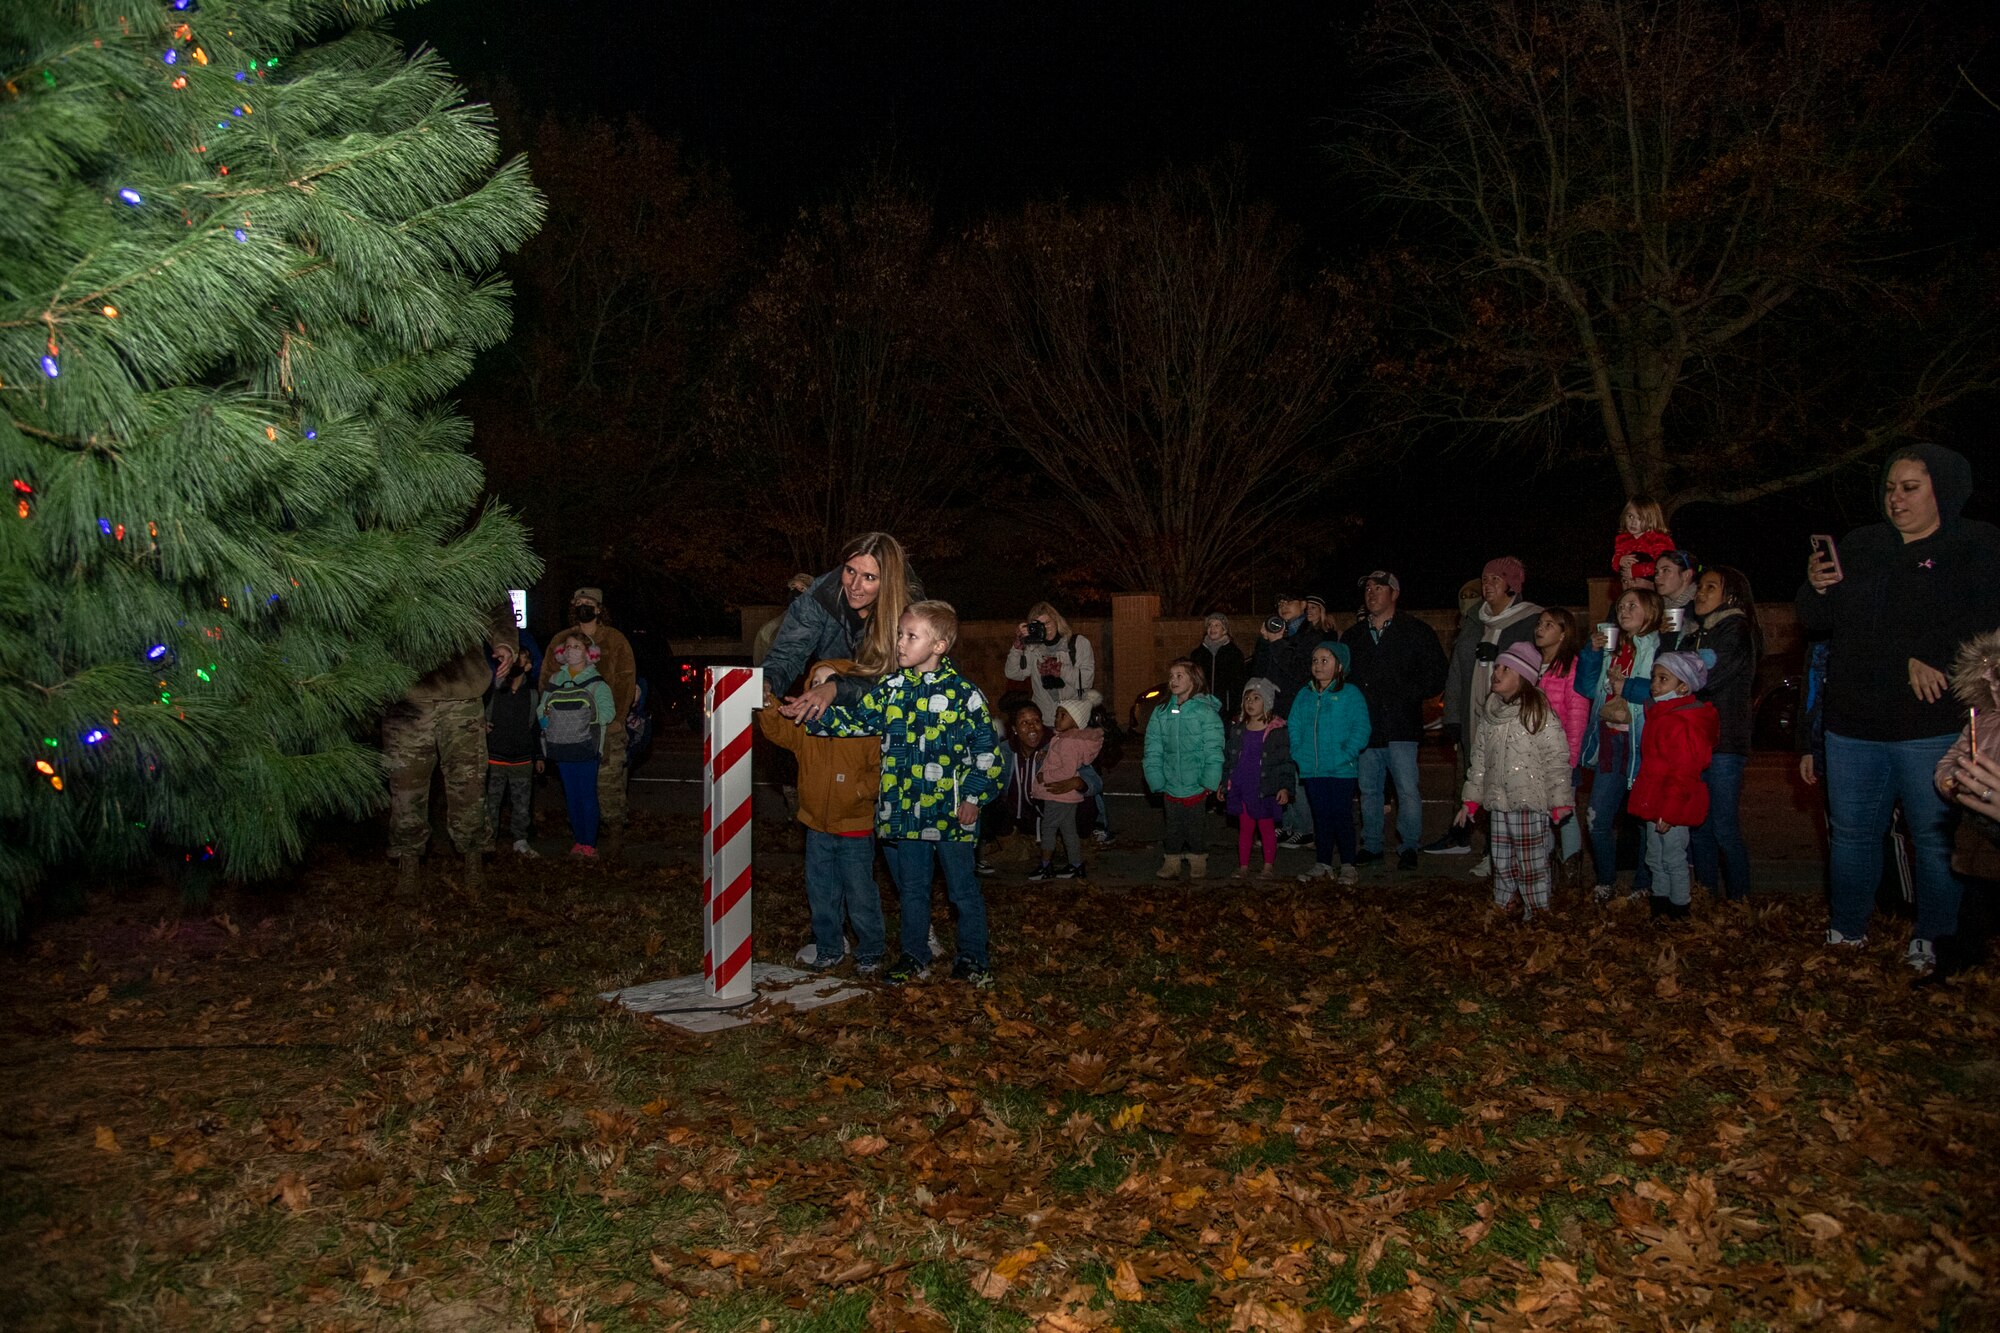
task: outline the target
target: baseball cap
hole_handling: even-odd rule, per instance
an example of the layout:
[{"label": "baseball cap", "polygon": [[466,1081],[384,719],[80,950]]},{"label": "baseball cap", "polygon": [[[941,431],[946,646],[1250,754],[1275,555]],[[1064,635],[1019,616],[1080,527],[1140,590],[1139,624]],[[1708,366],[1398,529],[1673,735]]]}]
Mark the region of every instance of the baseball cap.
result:
[{"label": "baseball cap", "polygon": [[1387,586],[1393,591],[1400,592],[1400,582],[1396,575],[1386,570],[1376,569],[1357,580],[1357,586],[1365,587],[1372,583],[1377,583]]}]

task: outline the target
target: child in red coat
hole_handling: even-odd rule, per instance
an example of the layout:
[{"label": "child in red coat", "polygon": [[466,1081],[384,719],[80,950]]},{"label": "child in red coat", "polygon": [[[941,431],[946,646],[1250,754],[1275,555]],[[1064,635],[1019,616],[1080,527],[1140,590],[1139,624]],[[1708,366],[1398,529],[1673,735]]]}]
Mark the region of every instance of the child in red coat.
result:
[{"label": "child in red coat", "polygon": [[1688,852],[1691,829],[1706,820],[1710,800],[1704,777],[1719,734],[1719,717],[1713,705],[1693,697],[1708,681],[1708,667],[1695,652],[1671,652],[1656,657],[1652,670],[1652,702],[1646,705],[1640,739],[1640,769],[1628,797],[1628,810],[1645,821],[1645,854],[1653,875],[1651,904],[1654,916],[1685,918],[1689,913],[1690,883]]},{"label": "child in red coat", "polygon": [[1620,530],[1615,539],[1612,569],[1620,577],[1622,589],[1654,588],[1655,563],[1660,556],[1676,549],[1675,540],[1666,529],[1663,512],[1658,503],[1640,496],[1628,502],[1620,514]]}]

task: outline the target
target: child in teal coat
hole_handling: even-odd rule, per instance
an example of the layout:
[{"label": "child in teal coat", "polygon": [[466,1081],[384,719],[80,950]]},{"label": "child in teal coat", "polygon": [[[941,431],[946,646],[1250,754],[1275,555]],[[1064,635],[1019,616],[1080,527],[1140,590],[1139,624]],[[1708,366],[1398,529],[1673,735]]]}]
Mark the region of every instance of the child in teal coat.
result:
[{"label": "child in teal coat", "polygon": [[1201,668],[1189,658],[1179,658],[1169,665],[1168,698],[1155,709],[1145,727],[1144,771],[1148,787],[1162,794],[1164,822],[1163,863],[1157,877],[1164,880],[1177,878],[1184,858],[1192,880],[1205,878],[1208,834],[1205,809],[1208,797],[1221,784],[1224,732],[1217,699],[1203,692],[1205,678]]},{"label": "child in teal coat", "polygon": [[1350,884],[1357,882],[1354,806],[1358,790],[1358,762],[1371,737],[1371,722],[1362,689],[1344,681],[1351,657],[1347,644],[1330,640],[1313,649],[1310,681],[1294,695],[1287,718],[1292,754],[1313,815],[1317,862],[1300,880],[1305,882],[1333,876],[1332,853],[1337,843],[1341,858],[1340,883]]}]

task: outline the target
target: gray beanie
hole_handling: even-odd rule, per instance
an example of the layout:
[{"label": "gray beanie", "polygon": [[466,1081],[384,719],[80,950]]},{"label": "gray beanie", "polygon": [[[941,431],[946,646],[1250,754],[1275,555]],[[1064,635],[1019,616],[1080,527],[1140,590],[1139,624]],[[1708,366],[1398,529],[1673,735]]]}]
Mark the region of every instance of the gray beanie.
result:
[{"label": "gray beanie", "polygon": [[1271,680],[1261,677],[1255,677],[1246,681],[1241,692],[1246,696],[1254,693],[1263,700],[1266,716],[1275,716],[1279,692],[1278,688]]}]

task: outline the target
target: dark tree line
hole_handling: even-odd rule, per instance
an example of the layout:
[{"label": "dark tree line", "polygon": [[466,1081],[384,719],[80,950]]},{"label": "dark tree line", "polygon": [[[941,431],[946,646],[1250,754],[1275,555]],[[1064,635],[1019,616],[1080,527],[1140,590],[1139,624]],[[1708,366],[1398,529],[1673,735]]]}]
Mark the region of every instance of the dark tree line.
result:
[{"label": "dark tree line", "polygon": [[1475,447],[1535,465],[1586,460],[1602,469],[1606,507],[1616,494],[1733,505],[1860,467],[1897,438],[1946,432],[1996,386],[1993,265],[1923,211],[1943,118],[1996,113],[1954,87],[1947,32],[1863,1],[1384,0],[1368,29],[1372,68],[1363,107],[1334,130],[1329,173],[1377,212],[1379,245],[1335,271],[1303,262],[1295,236],[1229,164],[1165,175],[1104,203],[1042,202],[965,227],[943,228],[918,187],[878,174],[760,238],[735,213],[726,180],[640,125],[543,123],[530,142],[551,222],[519,261],[520,331],[471,404],[496,490],[522,507],[552,561],[608,562],[726,599],[762,600],[791,568],[822,569],[847,533],[895,529],[934,559],[995,538],[994,496],[1035,493],[1011,518],[1043,534],[1021,551],[1058,582],[1160,591],[1167,607],[1193,611],[1225,592],[1252,545],[1336,487],[1415,451]]}]

